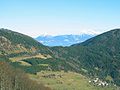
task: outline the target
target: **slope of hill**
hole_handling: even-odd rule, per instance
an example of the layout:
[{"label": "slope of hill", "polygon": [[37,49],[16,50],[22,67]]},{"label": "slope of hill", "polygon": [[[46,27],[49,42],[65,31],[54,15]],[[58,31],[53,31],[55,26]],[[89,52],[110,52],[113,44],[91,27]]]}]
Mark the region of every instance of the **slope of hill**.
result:
[{"label": "slope of hill", "polygon": [[[99,77],[100,78],[108,81],[109,82],[113,83],[113,82],[118,85],[120,85],[120,59],[120,46],[120,29],[115,29],[97,36],[90,39],[82,43],[73,45],[69,47],[64,48],[60,47],[56,47],[52,48],[55,53],[59,57],[61,57],[67,60],[65,61],[70,63],[72,67],[75,67],[77,72],[80,72],[85,74],[89,76]],[[59,52],[61,53],[58,53]]]},{"label": "slope of hill", "polygon": [[35,39],[44,45],[49,46],[69,46],[73,44],[80,43],[96,35],[84,34],[80,34],[82,35],[65,35],[51,36],[40,36]]},{"label": "slope of hill", "polygon": [[47,47],[41,44],[30,37],[27,36],[19,33],[4,29],[0,29],[0,61],[4,61],[5,60],[15,67],[21,68],[22,69],[29,73],[36,73],[41,71],[42,70],[59,71],[63,70],[67,72],[68,71],[72,71],[77,72],[90,77],[92,78],[97,77],[110,83],[114,83],[118,85],[120,85],[120,71],[119,73],[120,67],[120,61],[119,63],[120,55],[120,50],[119,46],[120,42],[120,30],[118,29],[112,30],[108,32],[102,34],[92,38],[82,43],[73,45],[69,47]]},{"label": "slope of hill", "polygon": [[[2,61],[6,60],[7,62],[11,62],[12,65],[16,67],[24,68],[26,72],[27,71],[29,71],[26,69],[31,68],[35,68],[32,65],[22,60],[27,59],[33,59],[37,58],[43,60],[48,59],[53,57],[53,55],[49,48],[43,45],[36,41],[32,38],[28,36],[15,32],[14,32],[10,30],[4,29],[0,29],[0,61]],[[31,69],[30,70],[31,72]]]},{"label": "slope of hill", "polygon": [[37,82],[30,79],[27,74],[26,74],[22,71],[18,69],[16,69],[12,67],[7,63],[3,62],[0,62],[0,90],[51,90],[50,88],[46,87],[42,84],[40,83],[39,85]]},{"label": "slope of hill", "polygon": [[41,71],[43,72],[38,72],[37,75],[33,75],[29,74],[30,78],[33,80],[37,81],[39,83],[43,82],[45,85],[49,87],[53,90],[117,90],[117,87],[113,86],[105,86],[107,87],[103,86],[99,86],[89,79],[89,78],[82,75],[78,73],[72,72],[56,71],[58,72],[48,71]]},{"label": "slope of hill", "polygon": [[40,53],[45,52],[50,52],[49,49],[33,39],[33,38],[30,37],[16,32],[14,32],[10,30],[4,29],[0,29],[0,44],[1,42],[0,47],[0,54],[4,52],[4,53],[9,54],[13,53],[28,52],[33,52],[31,53],[36,52],[42,52]]}]

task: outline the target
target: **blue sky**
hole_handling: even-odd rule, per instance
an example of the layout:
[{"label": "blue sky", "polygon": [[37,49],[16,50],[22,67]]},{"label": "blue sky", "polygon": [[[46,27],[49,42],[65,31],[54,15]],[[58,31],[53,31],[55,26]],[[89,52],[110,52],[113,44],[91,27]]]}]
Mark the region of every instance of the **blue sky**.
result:
[{"label": "blue sky", "polygon": [[91,33],[101,33],[107,31],[111,29],[118,28],[120,27],[120,0],[0,0],[0,28],[4,28],[11,29],[11,30],[23,33],[33,37],[36,37],[42,34],[56,35],[59,34],[72,34]]}]

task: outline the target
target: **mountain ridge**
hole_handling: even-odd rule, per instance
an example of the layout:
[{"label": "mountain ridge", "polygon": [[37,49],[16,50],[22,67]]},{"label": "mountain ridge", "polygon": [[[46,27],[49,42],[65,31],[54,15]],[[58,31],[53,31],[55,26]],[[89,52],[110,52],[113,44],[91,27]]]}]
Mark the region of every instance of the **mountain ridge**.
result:
[{"label": "mountain ridge", "polygon": [[[60,57],[65,57],[63,58],[67,60],[65,61],[73,64],[71,65],[77,68],[76,71],[82,73],[87,74],[89,76],[99,77],[100,78],[106,80],[107,77],[111,77],[112,79],[112,81],[107,80],[110,82],[113,82],[118,85],[120,85],[120,75],[119,71],[120,61],[119,63],[120,55],[120,47],[119,49],[120,41],[120,29],[115,29],[104,33],[92,38],[87,40],[88,41],[82,42],[84,43],[75,44],[69,47],[54,47],[52,48],[55,53],[54,54],[58,53],[57,54],[59,58]],[[59,53],[56,52],[61,52]]]},{"label": "mountain ridge", "polygon": [[[6,49],[6,51],[7,52],[9,51],[7,49],[4,48],[9,48],[8,47],[10,44],[12,48],[11,47],[11,52],[12,50],[15,51],[20,50],[24,52],[41,52],[45,50],[47,51],[45,52],[50,52],[48,48],[49,47],[47,47],[36,41],[32,38],[26,35],[19,33],[6,29],[2,29],[4,28],[0,29],[0,33],[1,45],[1,49],[4,49],[4,50],[1,51],[4,51],[4,53]],[[4,47],[5,43],[9,43],[9,45],[7,45]],[[3,42],[3,46],[2,44]]]},{"label": "mountain ridge", "polygon": [[[2,36],[2,39],[0,39],[3,43],[7,38],[7,42],[4,44],[14,44],[12,45],[16,47],[16,44],[22,44],[22,46],[26,48],[28,50],[27,54],[24,49],[23,51],[25,52],[23,54],[14,52],[14,54],[8,53],[8,51],[4,50],[6,54],[2,54],[4,55],[2,57],[6,56],[6,57],[10,62],[13,66],[21,68],[27,72],[28,73],[36,73],[42,70],[47,70],[58,71],[63,70],[67,72],[68,71],[72,71],[80,73],[85,75],[89,77],[98,77],[103,80],[105,80],[108,82],[114,83],[118,85],[120,85],[120,74],[119,69],[120,71],[119,65],[120,67],[120,60],[119,62],[120,56],[120,47],[119,49],[120,41],[120,29],[115,29],[113,30],[112,30],[94,37],[82,43],[73,45],[68,47],[56,46],[58,47],[47,47],[43,45],[39,44],[40,43],[31,38],[27,37],[27,40],[29,41],[26,41],[26,36],[22,35],[22,39],[21,39],[21,35],[20,33],[20,37],[18,33],[14,35],[14,32],[9,33],[9,30],[8,32],[4,32],[0,31],[0,36]],[[29,51],[34,45],[34,48],[37,48],[37,50]],[[22,64],[27,64],[26,63],[30,66],[25,66]],[[106,78],[108,77],[112,78],[110,79]],[[26,42],[30,41],[29,43]],[[22,40],[23,41],[18,41],[21,40]]]},{"label": "mountain ridge", "polygon": [[80,43],[90,38],[95,36],[96,35],[89,34],[85,34],[75,35],[72,34],[68,35],[63,35],[49,36],[51,35],[44,36],[40,36],[36,38],[35,39],[44,45],[49,46],[53,46],[51,47],[56,46],[69,46],[73,44]]}]

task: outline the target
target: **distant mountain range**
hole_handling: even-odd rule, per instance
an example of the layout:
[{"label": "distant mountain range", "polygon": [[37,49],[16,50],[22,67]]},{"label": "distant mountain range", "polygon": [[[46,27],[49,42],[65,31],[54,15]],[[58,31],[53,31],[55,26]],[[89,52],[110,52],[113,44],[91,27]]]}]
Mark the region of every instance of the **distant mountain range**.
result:
[{"label": "distant mountain range", "polygon": [[44,45],[49,46],[69,46],[74,44],[83,42],[88,39],[95,36],[95,34],[91,35],[93,34],[86,34],[74,35],[70,34],[72,35],[64,35],[50,36],[49,35],[43,36],[42,35],[36,38],[35,39]]}]

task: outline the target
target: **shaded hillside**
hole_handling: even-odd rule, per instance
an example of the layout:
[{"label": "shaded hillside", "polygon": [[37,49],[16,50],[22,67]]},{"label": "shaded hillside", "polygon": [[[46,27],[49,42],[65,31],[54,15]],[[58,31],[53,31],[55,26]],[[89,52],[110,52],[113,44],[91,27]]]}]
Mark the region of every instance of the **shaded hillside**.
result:
[{"label": "shaded hillside", "polygon": [[[66,60],[67,61],[72,64],[72,66],[77,68],[76,71],[81,72],[87,75],[92,76],[98,76],[102,79],[107,80],[109,82],[113,82],[117,84],[118,85],[120,85],[120,52],[120,29],[115,29],[97,36],[86,41],[80,44],[73,45],[69,47],[64,48],[60,47],[56,47],[52,48],[55,52],[55,54],[59,57],[64,57]],[[108,78],[109,76],[109,80]]]}]

